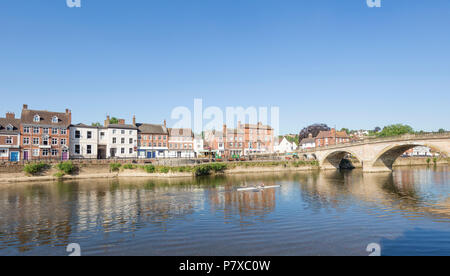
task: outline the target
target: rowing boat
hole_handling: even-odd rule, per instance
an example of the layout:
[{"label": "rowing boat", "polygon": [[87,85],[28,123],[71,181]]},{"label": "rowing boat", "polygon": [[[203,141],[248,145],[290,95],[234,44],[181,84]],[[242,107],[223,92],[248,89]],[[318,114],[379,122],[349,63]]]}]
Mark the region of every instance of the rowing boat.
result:
[{"label": "rowing boat", "polygon": [[260,186],[256,187],[242,188],[238,188],[237,191],[249,191],[258,190],[269,189],[278,188],[282,186],[280,185],[276,185],[272,186]]}]

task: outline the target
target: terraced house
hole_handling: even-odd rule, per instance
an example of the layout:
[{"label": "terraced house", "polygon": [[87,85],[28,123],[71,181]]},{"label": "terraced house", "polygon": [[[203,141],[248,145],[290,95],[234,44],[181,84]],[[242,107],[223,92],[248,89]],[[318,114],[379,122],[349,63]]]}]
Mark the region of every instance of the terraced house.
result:
[{"label": "terraced house", "polygon": [[15,113],[6,113],[6,118],[0,118],[0,160],[5,161],[10,161],[15,162],[20,161],[20,120],[15,118]]},{"label": "terraced house", "polygon": [[20,130],[21,142],[21,156],[23,160],[33,160],[48,159],[69,160],[69,148],[70,144],[69,135],[69,128],[71,124],[72,113],[68,108],[64,113],[28,109],[28,105],[24,104],[22,109]]},{"label": "terraced house", "polygon": [[169,157],[176,158],[195,158],[194,145],[194,135],[191,129],[185,128],[169,128]]},{"label": "terraced house", "polygon": [[119,119],[117,124],[111,124],[109,115],[105,121],[104,128],[100,128],[99,133],[99,152],[104,146],[106,149],[106,158],[137,158],[138,129],[135,125],[125,124],[125,119]]},{"label": "terraced house", "polygon": [[138,128],[138,158],[163,158],[168,157],[168,153],[169,135],[168,130],[166,126],[166,120],[163,125],[154,124],[136,123],[136,120],[134,116],[133,120],[133,124]]}]

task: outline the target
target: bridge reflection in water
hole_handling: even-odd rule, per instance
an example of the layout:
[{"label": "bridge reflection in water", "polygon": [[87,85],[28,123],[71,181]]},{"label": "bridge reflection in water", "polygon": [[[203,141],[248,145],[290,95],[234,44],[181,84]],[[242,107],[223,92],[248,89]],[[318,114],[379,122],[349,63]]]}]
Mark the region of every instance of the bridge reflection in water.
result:
[{"label": "bridge reflection in water", "polygon": [[[177,254],[249,254],[253,253],[290,254],[323,254],[339,254],[339,249],[352,250],[341,244],[352,227],[379,227],[380,234],[393,231],[390,224],[400,227],[417,220],[433,226],[440,222],[447,226],[450,221],[450,188],[448,167],[440,167],[433,169],[399,169],[393,173],[365,174],[358,170],[347,172],[330,171],[313,173],[252,175],[179,180],[134,180],[29,184],[0,187],[0,255],[29,254],[63,255],[67,243],[78,242],[84,244],[86,254],[141,254],[152,255]],[[320,238],[327,237],[331,231],[344,234],[335,240],[335,251],[327,251],[320,246]],[[281,184],[282,188],[266,190],[262,192],[237,192],[236,187],[260,185],[262,183],[268,185]],[[367,229],[360,232],[369,236],[374,234]],[[235,243],[245,247],[245,251],[239,251]],[[310,251],[304,251],[303,245],[308,247]]]}]

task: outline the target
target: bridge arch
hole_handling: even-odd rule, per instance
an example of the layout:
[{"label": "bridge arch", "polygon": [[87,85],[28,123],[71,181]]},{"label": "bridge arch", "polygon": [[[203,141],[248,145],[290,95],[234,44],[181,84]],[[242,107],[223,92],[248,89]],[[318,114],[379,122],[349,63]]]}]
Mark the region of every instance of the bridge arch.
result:
[{"label": "bridge arch", "polygon": [[427,147],[443,155],[448,156],[448,153],[440,148],[440,147],[432,144],[426,143],[402,143],[400,144],[396,144],[388,146],[385,148],[377,155],[372,163],[372,168],[386,168],[392,172],[393,165],[398,158],[407,151],[416,147],[422,146],[423,147]]},{"label": "bridge arch", "polygon": [[[324,156],[320,163],[320,167],[324,169],[340,169],[342,165],[343,160],[345,160],[349,155],[355,157],[360,163],[362,159],[356,154],[352,151],[347,149],[338,149],[340,150],[333,151]],[[350,165],[352,165],[351,162]]]}]

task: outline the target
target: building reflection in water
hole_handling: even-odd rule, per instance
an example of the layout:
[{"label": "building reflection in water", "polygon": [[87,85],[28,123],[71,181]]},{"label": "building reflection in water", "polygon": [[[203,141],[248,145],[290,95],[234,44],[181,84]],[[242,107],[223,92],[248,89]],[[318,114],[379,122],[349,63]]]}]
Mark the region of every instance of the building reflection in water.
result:
[{"label": "building reflection in water", "polygon": [[[206,213],[221,224],[234,223],[243,227],[258,223],[270,223],[270,215],[277,212],[277,203],[290,201],[296,204],[293,208],[301,208],[313,212],[322,212],[328,210],[344,211],[356,204],[379,207],[386,212],[400,212],[410,219],[419,216],[440,220],[450,220],[449,176],[447,167],[426,169],[398,169],[394,173],[380,174],[364,174],[358,171],[346,172],[323,172],[287,174],[270,174],[175,180],[112,180],[38,184],[19,184],[0,187],[0,250],[14,248],[20,252],[26,252],[37,246],[65,246],[76,237],[82,237],[91,233],[99,233],[105,236],[115,233],[130,233],[143,229],[164,233],[180,223],[200,213]],[[237,192],[236,187],[262,185],[283,185],[278,189],[268,189],[261,192]],[[429,187],[434,183],[440,183],[442,190]]]}]

